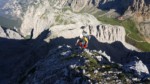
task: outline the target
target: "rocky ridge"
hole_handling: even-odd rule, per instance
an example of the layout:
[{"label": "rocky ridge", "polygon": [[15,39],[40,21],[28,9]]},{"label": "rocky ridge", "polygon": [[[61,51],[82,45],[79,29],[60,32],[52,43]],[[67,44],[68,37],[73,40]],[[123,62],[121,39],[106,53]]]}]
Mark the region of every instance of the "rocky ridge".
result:
[{"label": "rocky ridge", "polygon": [[[65,46],[59,46],[58,48],[52,49],[49,52],[46,58],[43,59],[37,63],[21,78],[19,82],[25,84],[31,83],[34,84],[47,84],[52,83],[54,84],[65,83],[80,84],[78,83],[87,84],[93,84],[110,83],[108,84],[117,83],[123,84],[126,83],[144,83],[148,82],[149,78],[149,72],[146,66],[139,60],[139,62],[137,61],[133,61],[138,64],[135,64],[137,65],[131,63],[122,65],[120,64],[113,63],[110,56],[108,56],[105,52],[93,50],[90,51],[86,49],[86,50],[83,51],[79,49],[78,48],[74,49],[69,46],[63,45]],[[137,75],[141,77],[135,77],[133,76],[138,76]],[[129,66],[133,68],[126,67]]]},{"label": "rocky ridge", "polygon": [[[96,19],[93,15],[85,13],[78,13],[82,10],[95,7],[103,10],[108,10],[114,8],[118,13],[123,12],[120,9],[124,9],[123,11],[127,8],[134,13],[135,11],[129,8],[133,7],[128,8],[129,3],[118,9],[119,6],[113,5],[121,2],[124,0],[115,0],[114,2],[111,0],[81,0],[83,1],[75,0],[47,0],[43,1],[39,0],[27,0],[23,1],[19,0],[11,1],[3,6],[3,11],[9,10],[7,12],[3,12],[8,16],[20,18],[22,22],[20,30],[6,29],[0,28],[0,35],[1,37],[0,42],[3,44],[0,44],[0,51],[1,57],[0,66],[2,69],[0,79],[4,79],[1,83],[24,83],[26,84],[31,83],[35,84],[39,83],[56,83],[56,84],[61,82],[66,83],[123,83],[144,82],[149,80],[149,53],[142,53],[131,50],[138,50],[125,42],[125,29],[120,26],[103,24]],[[91,37],[89,46],[89,50],[82,51],[74,48],[74,45],[78,36],[83,32],[81,31],[86,31]],[[143,11],[143,6],[138,6],[134,5],[136,11]],[[111,3],[107,9],[108,3]],[[7,67],[9,62],[10,66],[11,67]],[[97,12],[97,9],[92,9]],[[61,45],[60,48],[56,46]],[[8,70],[13,69],[12,72]],[[10,53],[4,53],[8,51]],[[130,60],[130,56],[133,60]],[[8,57],[10,59],[4,59]],[[143,0],[143,4],[145,4]]]},{"label": "rocky ridge", "polygon": [[[86,49],[87,50],[82,50],[73,46],[76,40],[75,36],[70,37],[66,37],[64,33],[58,34],[57,34],[56,30],[55,32],[58,36],[54,37],[54,29],[56,28],[52,28],[52,30],[47,32],[48,33],[43,32],[38,38],[32,41],[31,39],[29,40],[25,40],[17,43],[25,44],[25,45],[28,49],[22,52],[22,48],[21,47],[25,47],[23,45],[18,47],[20,47],[20,50],[16,52],[18,52],[20,56],[25,58],[21,60],[22,59],[17,57],[18,54],[14,52],[12,52],[11,47],[12,46],[7,46],[11,48],[9,48],[12,54],[13,56],[18,59],[14,61],[19,61],[20,63],[16,66],[13,62],[10,66],[11,69],[11,67],[15,67],[14,71],[9,72],[14,74],[9,74],[9,78],[2,82],[3,83],[8,83],[6,82],[8,79],[10,83],[21,83],[26,84],[30,83],[34,84],[41,83],[47,84],[52,83],[61,83],[59,82],[68,83],[123,83],[131,83],[135,82],[139,83],[149,81],[149,70],[148,72],[149,67],[147,67],[147,63],[149,63],[148,59],[146,64],[142,62],[147,57],[143,57],[141,53],[141,58],[138,53],[139,52],[135,52],[138,54],[130,54],[131,51],[124,48],[122,44],[116,43],[117,44],[109,43],[107,44],[99,43],[99,40],[97,40],[96,36],[91,36],[89,47],[90,50]],[[67,33],[68,29],[65,30],[58,27],[59,31],[58,32],[63,30],[63,31]],[[8,55],[3,53],[2,55],[6,56]],[[92,48],[96,49],[97,50],[92,50]],[[137,58],[131,58],[135,56]],[[10,64],[12,60],[9,60]],[[118,51],[118,50],[123,50],[119,52]],[[80,29],[75,29],[75,31]],[[62,45],[58,47],[57,48],[58,45]],[[133,59],[134,60],[129,60],[129,59]],[[84,30],[86,31],[86,27]],[[6,40],[6,42],[4,44],[8,42]],[[7,50],[2,50],[5,51]]]}]

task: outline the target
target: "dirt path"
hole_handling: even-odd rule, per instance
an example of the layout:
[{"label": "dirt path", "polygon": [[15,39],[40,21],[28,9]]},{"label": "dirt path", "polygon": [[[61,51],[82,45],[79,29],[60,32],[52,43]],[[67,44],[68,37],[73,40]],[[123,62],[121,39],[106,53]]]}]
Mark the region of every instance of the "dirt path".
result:
[{"label": "dirt path", "polygon": [[103,16],[111,13],[115,11],[116,10],[111,9],[113,10],[111,10],[104,14],[98,16],[98,17],[102,17]]},{"label": "dirt path", "polygon": [[129,36],[131,33],[131,31],[130,30],[126,30],[130,32],[129,33],[128,32],[127,37],[139,43],[142,43],[147,41],[140,41],[133,38]]}]

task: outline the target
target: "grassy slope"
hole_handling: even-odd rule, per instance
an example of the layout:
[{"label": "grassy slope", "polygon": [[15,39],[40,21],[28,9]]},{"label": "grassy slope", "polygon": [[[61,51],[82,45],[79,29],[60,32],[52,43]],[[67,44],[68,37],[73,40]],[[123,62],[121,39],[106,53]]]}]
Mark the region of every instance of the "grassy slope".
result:
[{"label": "grassy slope", "polygon": [[143,51],[150,51],[150,44],[146,42],[145,41],[142,36],[143,35],[140,35],[138,31],[134,22],[130,19],[124,20],[125,21],[120,21],[114,18],[108,18],[104,16],[103,17],[99,17],[98,20],[104,23],[114,25],[119,25],[125,27],[126,33],[127,33],[126,37],[126,41],[131,44],[135,46]]}]

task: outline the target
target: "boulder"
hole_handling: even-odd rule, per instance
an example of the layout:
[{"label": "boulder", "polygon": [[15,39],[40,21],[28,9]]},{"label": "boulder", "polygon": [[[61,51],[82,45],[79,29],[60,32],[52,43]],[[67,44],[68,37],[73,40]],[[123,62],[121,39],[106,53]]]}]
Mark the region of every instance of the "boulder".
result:
[{"label": "boulder", "polygon": [[123,68],[126,72],[130,72],[135,73],[133,74],[139,77],[142,78],[148,75],[149,73],[147,66],[144,64],[143,63],[138,57],[136,60],[132,61],[127,64],[123,66]]}]

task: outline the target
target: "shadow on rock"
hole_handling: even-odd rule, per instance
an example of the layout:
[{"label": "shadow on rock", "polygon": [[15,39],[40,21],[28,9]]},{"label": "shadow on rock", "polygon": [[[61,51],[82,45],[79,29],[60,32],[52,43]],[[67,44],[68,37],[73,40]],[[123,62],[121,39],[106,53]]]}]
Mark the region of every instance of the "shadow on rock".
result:
[{"label": "shadow on rock", "polygon": [[19,78],[32,66],[40,59],[45,57],[49,49],[48,48],[48,42],[47,44],[44,40],[50,32],[51,31],[45,30],[35,39],[19,40],[14,39],[0,38],[0,75],[0,83],[3,84],[8,84],[8,82],[12,83],[16,83],[17,80],[18,82],[18,78]]},{"label": "shadow on rock", "polygon": [[[134,1],[126,0],[115,0],[109,1],[104,3],[104,0],[103,0],[99,2],[99,7],[97,8],[104,10],[108,10],[108,11],[112,9],[115,9],[117,13],[119,13],[121,15],[125,14],[124,13],[133,2]],[[93,3],[95,3],[94,0],[93,1]],[[127,4],[124,4],[125,3]],[[117,4],[117,5],[116,6],[116,4]]]},{"label": "shadow on rock", "polygon": [[[110,44],[108,43],[104,43],[100,42],[93,36],[91,36],[91,40],[90,38],[88,48],[90,50],[95,50],[104,52],[112,58],[110,59],[116,63],[119,63],[124,64],[128,63],[133,56],[137,56],[138,57],[145,63],[150,63],[150,61],[148,60],[145,62],[144,62],[146,58],[149,58],[150,53],[142,52],[138,52],[127,49],[121,42],[117,41]],[[74,38],[66,39],[68,38],[59,37],[58,38],[52,39],[50,43],[50,47],[53,48],[59,45],[69,45],[73,47],[73,48],[77,47],[75,45],[76,41],[78,38],[79,37]]]}]

